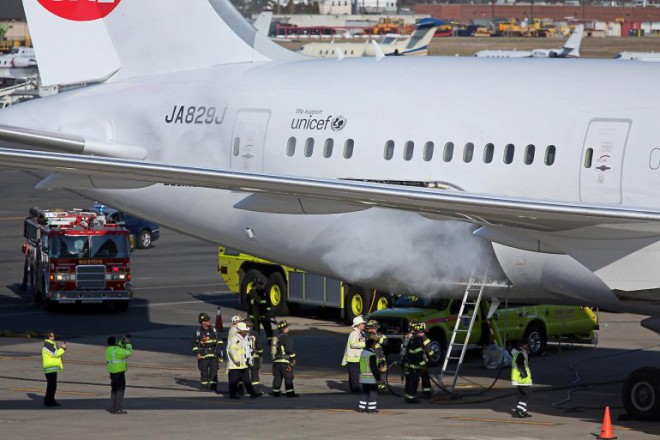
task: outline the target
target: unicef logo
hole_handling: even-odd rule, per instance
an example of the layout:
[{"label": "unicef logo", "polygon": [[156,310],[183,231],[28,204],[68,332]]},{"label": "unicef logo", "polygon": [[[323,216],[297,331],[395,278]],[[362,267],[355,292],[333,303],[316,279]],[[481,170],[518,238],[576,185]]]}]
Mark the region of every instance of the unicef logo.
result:
[{"label": "unicef logo", "polygon": [[334,118],[331,124],[331,129],[334,131],[340,131],[346,126],[347,120],[343,116],[339,116],[335,118]]}]

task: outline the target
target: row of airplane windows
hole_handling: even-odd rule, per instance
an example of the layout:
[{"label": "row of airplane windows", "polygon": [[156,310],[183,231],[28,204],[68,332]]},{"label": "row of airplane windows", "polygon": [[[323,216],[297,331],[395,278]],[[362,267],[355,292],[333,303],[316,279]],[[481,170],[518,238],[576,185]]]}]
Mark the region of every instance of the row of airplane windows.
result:
[{"label": "row of airplane windows", "polygon": [[[523,161],[526,165],[530,165],[534,162],[536,153],[536,145],[530,144],[523,149]],[[475,153],[475,145],[471,141],[464,145],[462,158],[465,163],[473,162]],[[493,162],[495,155],[495,144],[488,143],[484,146],[482,159],[485,164]],[[433,159],[435,151],[435,144],[431,140],[424,144],[422,155],[423,160],[428,162]],[[514,160],[516,147],[512,144],[508,144],[504,147],[503,160],[504,164],[511,164]],[[555,164],[556,148],[553,144],[545,148],[544,163],[549,166]],[[454,157],[455,146],[453,142],[447,142],[442,153],[443,162],[450,162]],[[415,146],[414,141],[408,141],[404,144],[403,153],[403,159],[409,162],[413,158]],[[395,143],[392,139],[385,142],[384,155],[384,160],[392,160],[394,156]],[[333,138],[326,138],[323,147],[323,156],[328,159],[332,156],[334,148],[334,142]],[[305,140],[303,151],[304,157],[311,157],[313,153],[315,142],[314,138],[310,137]],[[344,144],[343,156],[347,159],[352,157],[354,145],[353,139],[347,139]],[[287,143],[286,154],[290,157],[294,156],[296,149],[297,137],[290,137]],[[237,147],[234,154],[237,155]]]}]

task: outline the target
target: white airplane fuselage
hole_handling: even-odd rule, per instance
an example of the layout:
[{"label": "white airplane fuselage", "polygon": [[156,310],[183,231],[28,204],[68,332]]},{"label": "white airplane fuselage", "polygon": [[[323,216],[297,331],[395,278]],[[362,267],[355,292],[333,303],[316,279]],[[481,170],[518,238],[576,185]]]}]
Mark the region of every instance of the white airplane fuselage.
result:
[{"label": "white airplane fuselage", "polygon": [[[660,140],[658,72],[657,66],[582,60],[570,64],[543,60],[478,60],[470,58],[426,57],[412,60],[384,59],[307,60],[283,63],[237,64],[92,86],[4,109],[0,114],[0,124],[32,127],[139,145],[148,149],[148,161],[283,174],[399,182],[438,181],[469,192],[580,202],[660,208]],[[529,300],[604,305],[646,314],[660,315],[659,301],[620,303],[612,289],[635,290],[660,288],[660,274],[634,274],[634,280],[611,273],[634,267],[634,259],[620,267],[608,260],[597,270],[589,269],[568,255],[520,250],[502,243],[494,245],[473,235],[474,227],[467,223],[426,218],[415,213],[379,208],[323,215],[258,212],[232,208],[249,193],[157,184],[138,189],[77,189],[81,194],[197,237],[300,268],[383,289],[434,293],[469,274],[473,266],[495,256],[513,288],[508,295]],[[593,161],[604,160],[603,171],[584,168],[586,148],[595,148]],[[660,236],[660,230],[649,230],[647,224],[635,238]],[[537,107],[518,105],[533,96],[544,97]],[[639,258],[657,255],[652,239]],[[453,143],[452,160],[443,157],[447,143]],[[386,159],[386,142],[394,141],[393,156]],[[472,161],[465,162],[467,144],[472,144]],[[552,165],[545,164],[551,148],[554,152]],[[615,154],[603,155],[613,142]],[[534,159],[529,161],[529,146],[534,146]],[[332,139],[332,151],[325,147]]]}]

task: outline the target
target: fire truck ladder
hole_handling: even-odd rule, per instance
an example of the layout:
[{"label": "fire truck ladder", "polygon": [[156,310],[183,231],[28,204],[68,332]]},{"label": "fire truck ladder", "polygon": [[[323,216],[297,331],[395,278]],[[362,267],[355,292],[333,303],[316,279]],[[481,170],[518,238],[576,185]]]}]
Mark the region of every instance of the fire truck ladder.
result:
[{"label": "fire truck ladder", "polygon": [[[464,294],[461,306],[459,310],[455,326],[448,345],[445,358],[439,378],[439,383],[443,389],[448,392],[452,398],[457,397],[455,390],[460,371],[473,327],[479,312],[480,303],[486,283],[490,264],[489,262],[485,270],[482,279],[478,280],[475,273],[477,268],[475,268],[469,278]],[[463,342],[457,342],[457,335],[464,335]]]}]

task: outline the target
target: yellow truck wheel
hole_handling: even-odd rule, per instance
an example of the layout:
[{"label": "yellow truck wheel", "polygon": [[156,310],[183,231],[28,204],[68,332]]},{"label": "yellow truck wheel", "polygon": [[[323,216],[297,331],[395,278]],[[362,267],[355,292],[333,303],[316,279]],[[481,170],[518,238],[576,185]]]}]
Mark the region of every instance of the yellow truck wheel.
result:
[{"label": "yellow truck wheel", "polygon": [[271,304],[273,314],[277,316],[287,316],[289,313],[287,302],[287,285],[285,280],[281,273],[275,272],[268,277],[268,283],[267,287],[268,297]]},{"label": "yellow truck wheel", "polygon": [[355,286],[349,286],[348,293],[345,299],[345,313],[347,321],[351,323],[354,318],[365,313],[368,306],[365,292],[362,288]]}]

